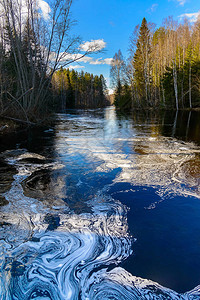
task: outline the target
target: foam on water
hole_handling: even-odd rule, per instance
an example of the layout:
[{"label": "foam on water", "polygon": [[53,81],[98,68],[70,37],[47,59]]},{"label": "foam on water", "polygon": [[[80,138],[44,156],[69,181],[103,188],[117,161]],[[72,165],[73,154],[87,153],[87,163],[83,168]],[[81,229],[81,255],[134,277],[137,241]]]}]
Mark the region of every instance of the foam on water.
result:
[{"label": "foam on water", "polygon": [[[200,153],[199,148],[191,143],[178,142],[174,139],[158,138],[152,137],[146,138],[135,136],[125,138],[144,154],[137,152],[123,153],[122,146],[124,139],[114,133],[111,140],[105,142],[106,136],[99,128],[103,121],[96,122],[96,126],[89,134],[86,126],[90,127],[95,121],[85,117],[82,121],[77,116],[77,122],[85,124],[86,133],[83,137],[64,130],[65,123],[58,125],[57,130],[56,150],[59,155],[59,160],[55,162],[46,161],[45,157],[34,153],[29,153],[25,149],[3,153],[9,163],[15,165],[18,171],[14,178],[11,189],[3,195],[9,201],[8,205],[1,208],[0,216],[2,221],[0,229],[1,241],[0,259],[1,275],[0,279],[1,299],[9,300],[14,299],[22,300],[35,299],[85,299],[183,299],[200,299],[200,286],[189,292],[181,294],[164,287],[153,281],[136,277],[117,265],[130,256],[134,250],[134,237],[130,237],[127,221],[127,207],[120,202],[105,194],[106,187],[97,190],[87,202],[90,212],[76,213],[67,204],[65,200],[65,182],[58,173],[69,160],[72,166],[76,163],[76,152],[80,153],[93,162],[93,172],[107,172],[117,168],[121,170],[113,182],[129,182],[133,185],[156,186],[162,202],[167,194],[174,193],[194,196],[200,198],[197,178],[189,170],[188,164]],[[23,187],[24,183],[35,171],[48,170],[57,174],[52,177],[49,184],[51,192],[43,195],[39,198],[25,194]],[[76,185],[82,187],[84,182],[79,178]],[[36,159],[34,164],[26,161],[27,158]],[[146,209],[151,209],[160,203],[153,203]],[[70,122],[76,122],[76,117],[71,117]],[[98,139],[93,140],[98,134]],[[113,130],[111,125],[109,132]]]},{"label": "foam on water", "polygon": [[[65,207],[55,212],[51,206],[48,206],[33,198],[25,197],[23,193],[21,183],[28,174],[39,168],[39,163],[35,167],[27,165],[20,165],[20,160],[17,156],[16,163],[19,173],[15,175],[15,179],[9,192],[4,195],[9,202],[9,206],[5,207],[1,213],[4,223],[1,228],[2,246],[2,278],[1,276],[2,295],[5,299],[31,299],[41,297],[45,297],[51,299],[76,299],[94,270],[111,264],[115,264],[128,257],[131,252],[131,242],[127,232],[125,210],[120,203],[113,202],[110,198],[104,199],[100,195],[90,201],[93,210],[93,214],[80,214],[82,215],[71,214]],[[48,213],[54,218],[59,218],[58,223],[54,230],[48,230],[50,225],[45,219]],[[43,165],[41,167],[57,169],[60,164],[50,165]],[[14,164],[14,159],[10,160]]]}]

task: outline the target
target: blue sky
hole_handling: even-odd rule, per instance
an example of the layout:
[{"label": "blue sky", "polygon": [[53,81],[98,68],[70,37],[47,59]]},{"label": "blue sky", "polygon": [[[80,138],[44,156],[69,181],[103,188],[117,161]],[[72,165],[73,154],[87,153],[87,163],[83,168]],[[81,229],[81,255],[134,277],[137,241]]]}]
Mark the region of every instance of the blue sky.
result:
[{"label": "blue sky", "polygon": [[72,17],[77,20],[77,25],[73,28],[73,32],[79,34],[84,42],[94,40],[100,40],[105,43],[104,53],[100,53],[92,56],[94,58],[87,61],[74,64],[76,70],[79,71],[89,72],[98,75],[103,74],[106,79],[108,79],[108,86],[109,84],[110,62],[109,58],[112,58],[117,50],[121,49],[123,56],[127,58],[128,54],[129,37],[137,24],[140,24],[144,16],[148,22],[153,22],[159,27],[162,23],[163,19],[169,16],[173,16],[177,20],[181,20],[180,15],[188,14],[188,16],[191,20],[195,18],[200,10],[200,0],[160,0],[156,1],[122,0],[74,0],[72,7]]}]

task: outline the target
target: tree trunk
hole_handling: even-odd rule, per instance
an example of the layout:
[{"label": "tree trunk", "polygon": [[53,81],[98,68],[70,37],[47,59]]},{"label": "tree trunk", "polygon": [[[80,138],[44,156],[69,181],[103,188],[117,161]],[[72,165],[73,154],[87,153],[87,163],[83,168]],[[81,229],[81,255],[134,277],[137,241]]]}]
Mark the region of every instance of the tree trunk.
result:
[{"label": "tree trunk", "polygon": [[178,103],[178,93],[177,80],[177,76],[176,63],[177,62],[173,61],[173,74],[174,88],[175,96],[176,106],[176,110],[180,109],[179,108]]},{"label": "tree trunk", "polygon": [[191,88],[191,62],[190,60],[189,67],[189,102],[190,110],[192,107],[192,103]]}]

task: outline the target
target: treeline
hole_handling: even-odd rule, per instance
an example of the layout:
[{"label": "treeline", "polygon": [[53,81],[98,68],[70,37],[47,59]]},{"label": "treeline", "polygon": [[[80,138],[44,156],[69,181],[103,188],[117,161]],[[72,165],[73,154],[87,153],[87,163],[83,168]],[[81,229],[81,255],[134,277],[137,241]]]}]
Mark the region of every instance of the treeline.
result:
[{"label": "treeline", "polygon": [[47,68],[41,49],[36,36],[28,19],[19,37],[17,31],[13,30],[13,26],[8,25],[2,29],[5,38],[1,40],[0,47],[0,113],[3,115],[7,115],[25,118],[28,120],[30,114],[34,115],[38,115],[39,111],[44,110],[46,105],[46,98],[47,100],[50,86],[50,79],[46,76]]},{"label": "treeline", "polygon": [[[45,6],[36,0],[28,0],[24,1],[12,0],[0,0],[0,116],[9,117],[22,120],[28,123],[33,122],[40,122],[42,118],[46,118],[55,105],[55,87],[52,83],[52,79],[55,73],[62,66],[64,68],[71,63],[78,60],[91,53],[97,53],[101,50],[95,42],[91,42],[87,49],[81,47],[81,42],[79,38],[70,34],[71,27],[73,26],[73,20],[71,20],[71,10],[72,0],[56,0],[45,2]],[[75,97],[74,105],[79,104],[83,107],[88,100],[81,100],[79,95],[83,95],[83,82],[77,74],[72,75],[78,78],[77,83],[81,82],[81,87],[75,87],[73,80],[71,81],[72,89],[64,90],[69,97]],[[102,91],[95,87],[95,105],[99,105],[99,95]],[[66,99],[67,104],[72,105],[70,99]],[[103,81],[94,77],[95,85],[97,80]],[[59,72],[54,78],[54,82],[58,76]]]},{"label": "treeline", "polygon": [[[69,16],[72,0],[56,0],[50,7],[47,3],[48,13],[43,11],[36,0],[19,1],[15,0],[0,0],[0,94],[0,115],[18,118],[28,122],[35,121],[39,118],[44,116],[49,109],[49,102],[51,98],[51,78],[56,69],[59,65],[60,49],[66,45],[70,45],[66,38],[69,32],[71,21]],[[53,53],[57,53],[57,55],[51,59]],[[76,39],[70,42],[75,44]]]},{"label": "treeline", "polygon": [[188,108],[200,107],[200,21],[198,19],[192,26],[186,18],[180,25],[170,17],[164,21],[162,26],[156,29],[154,24],[148,23],[144,17],[141,26],[136,27],[130,39],[129,58],[126,63],[120,50],[115,54],[111,68],[111,75],[112,81],[115,87],[115,104],[120,107],[125,108],[135,107],[140,108],[149,108],[153,107],[182,109]]},{"label": "treeline", "polygon": [[72,70],[61,68],[56,72],[54,74],[52,80],[52,86],[53,88],[55,101],[57,105],[61,110],[65,110],[67,108],[93,108],[104,107],[109,104],[107,94],[106,96],[107,90],[106,83],[103,75],[98,76],[94,76],[94,75],[87,72],[85,74],[83,71],[79,73],[73,69]]}]

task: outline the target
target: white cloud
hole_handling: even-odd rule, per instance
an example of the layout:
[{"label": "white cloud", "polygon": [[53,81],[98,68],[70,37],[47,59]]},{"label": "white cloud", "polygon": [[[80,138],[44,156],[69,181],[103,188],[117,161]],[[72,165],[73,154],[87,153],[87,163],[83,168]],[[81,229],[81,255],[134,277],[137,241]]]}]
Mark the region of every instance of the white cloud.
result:
[{"label": "white cloud", "polygon": [[155,10],[156,12],[156,10],[158,6],[159,5],[155,3],[153,4],[152,5],[147,11],[149,13],[153,13]]},{"label": "white cloud", "polygon": [[[37,0],[32,3],[33,5],[33,10],[35,9],[40,13],[38,14],[46,20],[49,18],[49,15],[51,11],[49,4],[46,1],[42,0]],[[16,1],[18,0],[14,0],[12,1],[15,8],[15,11],[16,15],[22,14],[21,15],[22,21],[26,23],[28,15],[28,3],[26,0],[22,0]],[[3,7],[0,3],[0,17],[3,17],[4,11]]]},{"label": "white cloud", "polygon": [[103,39],[99,39],[97,40],[93,40],[85,42],[82,44],[81,44],[79,49],[82,51],[86,51],[93,52],[99,51],[105,48],[106,47],[106,43]]},{"label": "white cloud", "polygon": [[49,4],[45,1],[41,0],[38,0],[37,3],[38,9],[40,9],[43,17],[46,21],[49,17],[49,15],[51,11]]},{"label": "white cloud", "polygon": [[78,60],[85,63],[89,62],[89,64],[92,60],[92,58],[90,57],[85,56],[81,58]]},{"label": "white cloud", "polygon": [[97,58],[99,59],[93,60],[89,63],[92,65],[100,65],[104,63],[102,62],[101,58]]},{"label": "white cloud", "polygon": [[[62,52],[64,53],[60,53],[60,63],[65,63],[72,61],[76,61],[84,63],[88,63],[92,65],[105,65],[103,64],[111,65],[113,61],[113,58],[107,58],[103,59],[101,58],[94,59],[94,58],[87,56],[83,56],[82,58],[82,54],[79,53],[75,54],[66,53]],[[50,57],[50,61],[54,61],[56,58],[56,54],[55,52],[51,52]]]},{"label": "white cloud", "polygon": [[[36,0],[34,3],[36,10],[40,13],[38,14],[46,20],[48,20],[50,16],[49,15],[51,11],[51,9],[49,5],[46,1],[42,0]],[[22,15],[26,20],[28,13],[28,5],[26,0],[20,0],[22,1],[18,4],[22,6]]]},{"label": "white cloud", "polygon": [[95,60],[93,60],[89,63],[93,65],[97,65],[106,64],[111,65],[111,64],[113,60],[112,58],[107,58],[105,59],[99,58]]},{"label": "white cloud", "polygon": [[77,61],[87,63],[93,60],[92,59],[92,58],[87,56],[83,56],[83,55],[79,53],[71,54],[69,53],[65,55],[66,54],[61,53],[60,55],[62,58],[62,56],[64,57],[60,60],[62,61],[79,60]]},{"label": "white cloud", "polygon": [[177,0],[180,5],[183,6],[185,5],[183,4],[185,4],[187,0]]},{"label": "white cloud", "polygon": [[71,65],[70,64],[69,69],[76,69],[85,68],[85,66],[77,65]]},{"label": "white cloud", "polygon": [[186,17],[187,18],[191,21],[189,22],[196,22],[198,18],[200,15],[200,10],[199,12],[193,13],[186,13],[179,16],[179,18],[183,19],[184,18]]},{"label": "white cloud", "polygon": [[104,63],[110,65],[112,64],[113,58],[106,58],[105,60],[104,58]]},{"label": "white cloud", "polygon": [[[79,53],[75,53],[73,54],[69,53],[61,52],[59,56],[59,61],[62,62],[77,61],[81,62],[88,63],[93,60],[92,59],[92,58],[87,56],[83,56],[83,55]],[[53,61],[56,59],[56,52],[51,52],[50,56],[50,60]]]}]

